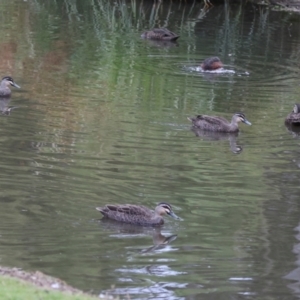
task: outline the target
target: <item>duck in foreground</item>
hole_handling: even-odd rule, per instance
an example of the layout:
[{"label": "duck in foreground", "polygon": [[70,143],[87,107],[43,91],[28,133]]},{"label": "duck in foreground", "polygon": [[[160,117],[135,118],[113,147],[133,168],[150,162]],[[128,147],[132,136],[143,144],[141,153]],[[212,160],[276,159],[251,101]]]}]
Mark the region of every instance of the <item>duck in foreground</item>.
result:
[{"label": "duck in foreground", "polygon": [[285,122],[285,123],[293,125],[300,125],[300,104],[295,104],[292,112],[286,117]]},{"label": "duck in foreground", "polygon": [[217,116],[199,115],[195,117],[188,117],[188,121],[189,119],[192,123],[192,127],[199,128],[203,130],[218,132],[239,132],[238,123],[242,122],[248,125],[252,124],[248,121],[243,113],[235,113],[232,118],[230,122],[224,118],[222,117]]},{"label": "duck in foreground", "polygon": [[155,211],[153,211],[145,206],[128,204],[122,205],[112,205],[108,204],[103,207],[98,207],[95,209],[99,211],[107,218],[112,219],[116,221],[138,225],[145,226],[159,226],[164,224],[163,216],[166,214],[176,219],[180,219],[172,210],[171,205],[165,202],[161,202],[156,206]]},{"label": "duck in foreground", "polygon": [[206,58],[201,64],[200,67],[205,71],[210,71],[222,68],[223,67],[223,63],[221,61],[219,57],[208,57],[210,58]]},{"label": "duck in foreground", "polygon": [[170,41],[176,41],[179,37],[179,35],[178,35],[173,32],[172,32],[166,28],[154,28],[154,29],[147,31],[146,31],[143,33],[142,33],[141,37],[147,39],[159,40]]},{"label": "duck in foreground", "polygon": [[17,88],[20,88],[20,86],[19,86],[14,82],[13,78],[9,76],[6,76],[2,78],[0,85],[0,97],[9,97],[11,95],[11,91],[9,87],[9,86],[13,86]]}]

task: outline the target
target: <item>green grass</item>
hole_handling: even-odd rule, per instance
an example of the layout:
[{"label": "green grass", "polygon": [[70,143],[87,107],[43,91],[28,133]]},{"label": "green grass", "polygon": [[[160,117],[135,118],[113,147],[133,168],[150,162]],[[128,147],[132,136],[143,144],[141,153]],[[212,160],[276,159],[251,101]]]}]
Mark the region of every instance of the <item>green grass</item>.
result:
[{"label": "green grass", "polygon": [[38,287],[34,287],[32,284],[16,279],[6,276],[0,276],[0,300],[22,300],[26,299],[27,300],[85,300],[100,299],[95,297],[84,294],[78,294],[72,295],[66,292],[52,291],[48,291]]}]

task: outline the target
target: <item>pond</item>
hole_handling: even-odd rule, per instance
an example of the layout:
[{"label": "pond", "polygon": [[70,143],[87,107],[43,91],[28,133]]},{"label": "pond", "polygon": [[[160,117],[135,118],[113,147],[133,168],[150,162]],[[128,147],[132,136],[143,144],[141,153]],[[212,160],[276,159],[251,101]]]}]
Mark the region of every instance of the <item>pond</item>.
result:
[{"label": "pond", "polygon": [[[300,171],[300,134],[285,126],[284,119],[299,100],[300,16],[250,5],[225,3],[205,10],[202,3],[185,1],[154,3],[146,1],[80,1],[2,0],[0,6],[0,25],[1,31],[0,64],[2,76],[11,75],[21,89],[12,88],[10,103],[1,103],[0,107],[14,107],[11,111],[0,114],[0,180],[0,265],[36,270],[64,279],[68,284],[97,295],[109,293],[124,299],[260,299],[298,299],[300,295]],[[130,203],[154,208],[161,201],[170,203],[181,221],[166,217],[162,228],[148,228],[105,222],[95,208],[107,204],[121,204]],[[199,114],[217,115],[230,119],[235,112],[243,112],[253,126],[240,125],[240,133],[236,135],[220,135],[192,130],[187,118]],[[152,27],[167,27],[181,36],[176,43],[159,43],[139,38],[142,32]],[[208,56],[219,56],[224,64],[224,72],[201,72],[199,64]]]}]

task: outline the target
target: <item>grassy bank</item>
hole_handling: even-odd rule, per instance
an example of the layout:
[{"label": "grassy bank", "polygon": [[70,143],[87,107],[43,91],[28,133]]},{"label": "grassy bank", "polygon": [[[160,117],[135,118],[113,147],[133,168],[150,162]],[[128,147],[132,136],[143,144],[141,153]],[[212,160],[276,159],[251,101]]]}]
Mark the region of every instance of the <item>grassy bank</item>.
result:
[{"label": "grassy bank", "polygon": [[52,290],[45,290],[42,288],[36,287],[30,283],[28,283],[19,279],[13,278],[6,276],[0,276],[0,299],[7,300],[22,300],[26,299],[31,300],[86,300],[98,299],[94,297],[81,293],[75,293],[64,292]]},{"label": "grassy bank", "polygon": [[[34,272],[27,272],[17,268],[0,267],[0,299],[3,300],[53,300],[86,300],[99,299],[98,297],[90,295],[70,286],[62,280],[44,274],[38,271]],[[116,299],[110,296],[101,296],[101,299]]]}]

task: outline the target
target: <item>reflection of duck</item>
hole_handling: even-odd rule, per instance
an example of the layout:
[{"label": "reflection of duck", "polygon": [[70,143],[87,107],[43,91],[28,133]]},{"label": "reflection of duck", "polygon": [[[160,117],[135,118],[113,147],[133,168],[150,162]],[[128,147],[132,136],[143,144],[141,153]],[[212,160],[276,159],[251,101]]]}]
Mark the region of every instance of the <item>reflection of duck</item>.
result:
[{"label": "reflection of duck", "polygon": [[145,206],[128,204],[122,205],[112,205],[108,204],[103,207],[97,207],[96,209],[102,213],[105,217],[121,222],[127,223],[144,226],[158,226],[164,224],[163,215],[167,214],[175,219],[179,219],[172,210],[171,205],[165,202],[160,202],[156,207],[154,212]]},{"label": "reflection of duck", "polygon": [[154,29],[147,31],[146,31],[143,33],[142,33],[141,37],[146,39],[161,40],[174,41],[178,39],[179,37],[179,35],[178,35],[173,32],[172,32],[166,28],[154,28]]},{"label": "reflection of duck", "polygon": [[167,236],[163,235],[161,232],[160,228],[156,228],[152,233],[153,244],[155,245],[141,251],[143,253],[147,253],[160,250],[161,249],[163,249],[172,242],[177,239],[177,235],[175,234]]},{"label": "reflection of duck", "polygon": [[295,104],[292,112],[286,117],[285,122],[286,124],[295,125],[300,125],[300,104]]},{"label": "reflection of duck", "polygon": [[243,148],[239,145],[237,145],[237,142],[238,132],[229,133],[223,132],[215,132],[203,130],[198,128],[192,127],[191,129],[195,134],[197,136],[202,138],[206,140],[212,140],[216,141],[223,140],[229,140],[230,146],[231,151],[235,154],[238,154],[242,152]]},{"label": "reflection of duck", "polygon": [[177,47],[178,45],[179,44],[175,41],[164,40],[160,40],[146,39],[145,41],[149,46],[161,48],[166,48]]},{"label": "reflection of duck", "polygon": [[205,71],[209,71],[218,69],[223,67],[223,64],[219,58],[220,57],[208,57],[210,58],[206,58],[201,64],[200,67]]},{"label": "reflection of duck", "polygon": [[300,126],[299,126],[300,124],[293,124],[285,123],[285,125],[287,129],[292,135],[295,138],[299,138],[300,136]]},{"label": "reflection of duck", "polygon": [[146,253],[161,249],[168,245],[177,238],[177,234],[168,235],[170,236],[165,236],[161,231],[161,227],[150,228],[148,227],[135,226],[134,224],[129,224],[117,222],[114,220],[103,218],[101,222],[103,226],[113,232],[115,237],[117,232],[118,237],[127,238],[131,238],[135,236],[139,236],[143,235],[148,236],[152,236],[153,245],[149,247],[142,250],[141,253]]},{"label": "reflection of duck", "polygon": [[0,97],[10,97],[11,93],[9,86],[13,86],[17,88],[20,88],[20,86],[18,86],[10,76],[6,76],[2,78],[0,85]]},{"label": "reflection of duck", "polygon": [[155,228],[152,235],[153,240],[153,244],[156,246],[162,245],[166,245],[170,243],[176,239],[177,237],[177,235],[175,234],[167,236],[163,235],[161,232],[160,228]]},{"label": "reflection of duck", "polygon": [[10,115],[11,111],[12,110],[18,107],[14,106],[10,106],[8,105],[10,101],[10,97],[0,97],[0,113],[2,113],[4,115]]},{"label": "reflection of duck", "polygon": [[242,122],[248,125],[252,124],[248,121],[243,113],[235,113],[232,118],[231,122],[229,123],[225,118],[217,116],[199,115],[195,117],[189,118],[188,116],[188,120],[192,121],[192,126],[203,130],[218,132],[239,132],[238,123]]}]

